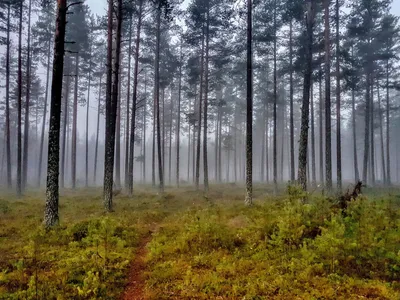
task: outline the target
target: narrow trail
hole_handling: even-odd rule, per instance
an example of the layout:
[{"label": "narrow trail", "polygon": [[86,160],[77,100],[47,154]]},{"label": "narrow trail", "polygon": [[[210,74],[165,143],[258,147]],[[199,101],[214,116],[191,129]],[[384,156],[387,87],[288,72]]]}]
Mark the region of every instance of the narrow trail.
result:
[{"label": "narrow trail", "polygon": [[129,275],[128,283],[123,294],[121,298],[123,300],[142,300],[146,299],[144,290],[145,286],[145,279],[144,274],[146,267],[145,263],[145,259],[147,254],[147,245],[151,240],[153,231],[149,231],[147,235],[142,238],[137,248],[134,259],[131,263]]}]

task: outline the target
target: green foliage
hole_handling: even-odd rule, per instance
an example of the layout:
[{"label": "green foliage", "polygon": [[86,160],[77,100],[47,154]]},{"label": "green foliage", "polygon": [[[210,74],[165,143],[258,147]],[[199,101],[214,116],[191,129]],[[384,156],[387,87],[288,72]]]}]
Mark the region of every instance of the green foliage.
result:
[{"label": "green foliage", "polygon": [[[294,186],[288,188],[287,193],[278,197],[267,197],[271,187],[255,186],[255,205],[251,207],[244,206],[241,186],[211,186],[208,202],[201,194],[189,189],[169,190],[164,198],[148,190],[138,191],[133,199],[121,195],[116,200],[114,213],[105,215],[101,208],[101,200],[96,191],[71,192],[61,198],[61,225],[48,233],[42,229],[41,218],[43,205],[39,196],[33,195],[22,201],[7,198],[7,211],[0,220],[0,299],[118,299],[126,283],[129,265],[139,241],[152,230],[152,240],[147,246],[146,267],[146,296],[150,299],[288,299],[354,299],[359,298],[400,299],[400,234],[400,202],[395,191],[391,191],[392,196],[375,191],[372,198],[360,198],[350,203],[345,215],[332,209],[332,203],[324,197],[305,194]],[[307,203],[302,203],[307,196]]]}]

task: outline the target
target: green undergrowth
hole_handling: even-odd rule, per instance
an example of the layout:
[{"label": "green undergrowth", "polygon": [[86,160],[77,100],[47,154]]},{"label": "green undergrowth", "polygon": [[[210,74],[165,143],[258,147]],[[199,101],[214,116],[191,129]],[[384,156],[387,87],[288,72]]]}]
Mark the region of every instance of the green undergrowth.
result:
[{"label": "green undergrowth", "polygon": [[332,209],[332,202],[322,197],[312,197],[304,204],[302,193],[292,188],[289,194],[278,200],[260,196],[253,207],[245,207],[237,201],[229,204],[214,202],[200,209],[190,209],[167,218],[149,245],[147,291],[150,298],[160,299],[253,299],[400,299],[400,221],[399,200],[392,196],[370,199],[362,197],[351,203],[345,215]]},{"label": "green undergrowth", "polygon": [[66,191],[60,198],[60,226],[46,233],[42,227],[44,201],[43,192],[31,192],[21,200],[5,194],[0,197],[0,299],[120,299],[128,278],[130,263],[134,258],[136,248],[142,239],[152,233],[152,239],[148,246],[145,295],[150,299],[390,299],[400,299],[400,192],[395,188],[388,193],[381,190],[370,190],[370,196],[364,196],[351,203],[346,214],[336,211],[331,200],[313,194],[308,197],[298,189],[292,187],[278,196],[273,196],[273,187],[257,185],[254,189],[255,205],[246,208],[243,203],[244,191],[243,186],[228,184],[212,186],[207,197],[189,187],[170,189],[161,197],[150,187],[146,186],[136,190],[133,199],[121,194],[115,200],[115,212],[106,215],[102,209],[101,189]]}]

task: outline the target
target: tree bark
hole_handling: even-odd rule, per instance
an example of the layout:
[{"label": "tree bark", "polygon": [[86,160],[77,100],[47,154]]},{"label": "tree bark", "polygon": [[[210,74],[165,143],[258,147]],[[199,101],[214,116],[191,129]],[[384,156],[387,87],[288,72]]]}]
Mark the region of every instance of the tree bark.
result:
[{"label": "tree bark", "polygon": [[32,0],[29,0],[28,15],[28,30],[27,45],[26,76],[26,87],[25,110],[24,131],[23,164],[23,169],[22,190],[24,191],[26,189],[27,181],[28,165],[28,161],[29,153],[28,155],[29,141],[29,127],[30,123],[29,119],[30,113],[30,99],[31,77],[31,18]]},{"label": "tree bark", "polygon": [[[176,130],[176,186],[179,187],[179,183],[180,177],[179,179],[180,155],[180,150],[181,144],[180,146],[181,131],[180,133],[181,127],[181,104],[182,82],[182,68],[183,60],[182,49],[182,45],[183,41],[181,36],[181,41],[179,59],[179,73],[178,94],[178,106]],[[189,142],[190,140],[190,135],[189,137]]]},{"label": "tree bark", "polygon": [[330,60],[330,21],[329,8],[330,0],[324,0],[324,8],[325,30],[325,159],[325,171],[326,173],[325,184],[327,192],[330,193],[332,189],[332,165],[331,142],[331,97],[330,68],[331,63]]},{"label": "tree bark", "polygon": [[323,118],[324,102],[322,90],[322,64],[320,64],[319,69],[319,80],[318,78],[319,84],[319,172],[320,182],[323,187],[324,184],[324,161],[323,140],[324,142],[323,135]]},{"label": "tree bark", "polygon": [[339,194],[342,190],[342,165],[341,142],[341,96],[340,73],[340,43],[339,20],[339,0],[336,0],[336,111],[337,133],[336,135],[337,139],[336,143],[337,161],[337,188]]},{"label": "tree bark", "polygon": [[246,104],[247,102],[246,119],[246,186],[245,205],[252,205],[253,200],[252,171],[252,159],[253,155],[252,142],[253,144],[252,136],[253,114],[253,86],[252,53],[252,0],[247,0],[247,78],[246,76],[247,85]]},{"label": "tree bark", "polygon": [[164,181],[163,164],[161,144],[161,139],[160,116],[160,85],[160,76],[159,72],[160,52],[161,17],[161,8],[160,3],[157,9],[157,21],[156,42],[155,65],[155,99],[156,121],[157,138],[158,160],[158,164],[159,182],[160,180],[159,190],[162,195],[164,192]]},{"label": "tree bark", "polygon": [[22,182],[22,126],[21,122],[22,116],[22,31],[23,23],[22,25],[23,19],[23,5],[25,1],[21,0],[19,10],[19,22],[18,45],[18,78],[17,87],[18,91],[17,102],[17,196],[20,197],[22,196],[22,187],[23,189]]},{"label": "tree bark", "polygon": [[209,1],[207,1],[207,6],[206,19],[207,17],[206,26],[206,34],[205,57],[205,71],[204,101],[204,119],[203,142],[203,155],[204,177],[204,191],[207,195],[209,189],[208,168],[208,145],[207,141],[208,137],[207,130],[208,132],[208,99],[209,81],[208,83],[209,77],[209,41],[210,37],[209,36],[209,29],[210,17],[209,13],[210,7]]},{"label": "tree bark", "polygon": [[383,132],[383,117],[381,107],[381,102],[379,85],[379,81],[377,79],[377,85],[376,83],[377,89],[378,106],[379,118],[380,140],[381,146],[382,171],[382,175],[383,183],[386,184],[387,182],[387,177],[386,179],[387,172],[386,174],[385,157],[384,141]]},{"label": "tree bark", "polygon": [[88,187],[89,167],[89,113],[90,101],[91,81],[91,76],[92,60],[92,56],[91,45],[90,47],[89,53],[90,57],[89,62],[88,84],[87,98],[86,109],[87,107],[86,114],[86,143],[85,155],[86,159],[85,164],[85,184],[86,188]]},{"label": "tree bark", "polygon": [[390,109],[389,88],[389,60],[387,60],[386,67],[386,144],[387,154],[387,174],[386,178],[387,180],[386,184],[391,186],[391,170],[390,149],[390,117]]},{"label": "tree bark", "polygon": [[312,72],[313,31],[314,19],[314,4],[313,0],[309,0],[307,4],[306,26],[307,30],[307,44],[305,45],[306,61],[306,67],[304,75],[303,92],[303,100],[301,114],[301,127],[299,149],[299,153],[298,180],[300,185],[302,186],[303,190],[307,190],[307,157],[309,121],[310,99],[311,82]]},{"label": "tree bark", "polygon": [[6,134],[7,170],[7,185],[8,189],[12,189],[12,177],[11,154],[11,145],[10,122],[10,107],[9,103],[10,97],[10,49],[11,41],[10,37],[11,25],[11,5],[8,1],[7,8],[7,27],[6,62],[6,99],[5,108],[6,126],[6,130],[5,134]]},{"label": "tree bark", "polygon": [[357,145],[356,125],[356,121],[355,100],[355,91],[353,86],[352,89],[352,125],[353,145],[353,152],[354,168],[355,182],[358,182],[360,178],[358,164]]},{"label": "tree bark", "polygon": [[205,40],[204,31],[204,27],[202,30],[202,42],[201,51],[200,82],[200,86],[199,101],[198,105],[199,109],[198,114],[198,119],[197,138],[196,159],[196,175],[195,180],[196,190],[200,189],[199,188],[200,170],[200,160],[201,138],[201,123],[202,109],[203,87],[203,77],[204,69],[203,71],[204,63],[204,50],[205,46],[204,45]]},{"label": "tree bark", "polygon": [[293,79],[293,23],[292,25],[293,21],[291,18],[289,26],[289,69],[290,83],[289,81],[290,87],[290,167],[290,178],[291,182],[295,182],[295,175],[294,140],[294,109],[293,100],[294,96]]},{"label": "tree bark", "polygon": [[310,91],[311,96],[310,94],[311,101],[310,106],[311,104],[311,168],[312,186],[315,187],[316,185],[316,159],[315,138],[315,127],[314,106],[314,101],[313,86],[313,82],[311,82]]},{"label": "tree bark", "polygon": [[113,179],[115,147],[116,119],[118,100],[119,75],[120,59],[121,36],[122,18],[122,0],[117,0],[116,19],[117,19],[116,34],[114,68],[112,68],[112,36],[113,14],[113,1],[109,0],[108,25],[108,37],[107,66],[107,84],[106,107],[106,127],[105,148],[104,171],[104,207],[107,212],[111,212],[113,209]]},{"label": "tree bark", "polygon": [[274,63],[273,85],[273,96],[274,100],[273,107],[273,173],[274,193],[277,194],[277,22],[276,17],[277,11],[277,0],[274,0],[274,11],[273,15],[274,29],[274,34],[273,57]]},{"label": "tree bark", "polygon": [[61,108],[62,88],[63,74],[64,52],[65,29],[67,8],[66,5],[66,0],[57,0],[57,13],[54,48],[53,70],[52,81],[51,99],[50,120],[49,131],[47,180],[46,193],[46,200],[44,216],[44,224],[47,229],[58,224],[59,220],[58,210],[59,196],[59,147],[60,125]]},{"label": "tree bark", "polygon": [[363,171],[362,180],[365,184],[367,182],[368,166],[369,148],[370,142],[369,138],[370,134],[369,135],[370,123],[370,74],[368,66],[366,69],[366,98],[365,117],[365,121],[364,142],[364,148],[363,167]]},{"label": "tree bark", "polygon": [[128,56],[127,87],[127,91],[126,110],[126,114],[125,145],[125,177],[124,179],[125,187],[128,191],[129,187],[129,159],[130,151],[129,153],[130,145],[130,112],[129,114],[130,108],[130,101],[131,79],[131,64],[132,42],[132,32],[133,14],[131,14],[129,20],[129,31],[128,52]]}]

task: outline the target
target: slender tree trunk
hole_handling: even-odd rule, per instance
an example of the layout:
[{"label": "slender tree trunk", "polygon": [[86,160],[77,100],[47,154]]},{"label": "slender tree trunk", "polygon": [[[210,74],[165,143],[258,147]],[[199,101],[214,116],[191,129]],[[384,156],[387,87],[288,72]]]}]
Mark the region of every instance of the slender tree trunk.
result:
[{"label": "slender tree trunk", "polygon": [[261,128],[262,136],[261,155],[261,163],[260,161],[261,167],[261,182],[264,182],[265,174],[265,151],[266,135],[265,131],[266,115],[266,105],[267,99],[263,98],[263,106],[262,125],[262,130]]},{"label": "slender tree trunk", "polygon": [[[121,82],[122,84],[121,76],[121,72],[119,75],[118,92],[117,111],[116,115],[115,144],[115,160],[114,164],[115,168],[115,174],[114,178],[115,182],[115,186],[118,188],[121,188]],[[122,57],[121,60],[123,61]]]},{"label": "slender tree trunk", "polygon": [[203,71],[204,63],[204,39],[205,41],[204,33],[204,29],[203,27],[202,33],[202,37],[201,56],[200,77],[200,85],[199,104],[198,118],[197,139],[196,161],[196,176],[195,180],[196,190],[200,189],[199,188],[200,170],[200,160],[201,138],[201,121],[202,109],[203,87],[203,77],[204,69]]},{"label": "slender tree trunk", "polygon": [[340,73],[340,43],[339,20],[339,0],[336,0],[336,107],[337,139],[336,145],[337,159],[337,185],[338,193],[340,193],[342,189],[342,166],[341,143],[341,96]]},{"label": "slender tree trunk", "polygon": [[76,53],[75,64],[75,82],[74,93],[73,112],[72,135],[72,140],[71,163],[71,173],[72,189],[76,189],[76,166],[77,144],[77,120],[78,98],[78,91],[79,69],[79,53]]},{"label": "slender tree trunk", "polygon": [[319,172],[320,182],[323,187],[324,184],[324,161],[323,140],[324,142],[323,135],[323,118],[324,102],[322,90],[322,66],[320,63],[319,70],[319,77],[318,82],[319,80]]},{"label": "slender tree trunk", "polygon": [[208,83],[209,77],[209,25],[210,21],[209,10],[210,10],[209,5],[209,1],[207,0],[207,11],[206,16],[207,20],[206,23],[206,34],[205,57],[205,71],[204,101],[204,120],[203,143],[203,155],[204,177],[204,191],[207,195],[209,189],[208,168],[208,145],[207,141],[208,137],[207,130],[208,132],[208,99],[209,81]]},{"label": "slender tree trunk", "polygon": [[314,14],[314,4],[313,0],[310,0],[307,5],[308,5],[307,10],[306,24],[307,30],[307,43],[305,48],[306,52],[306,67],[304,75],[303,96],[303,100],[301,114],[301,128],[299,150],[299,156],[298,177],[299,183],[305,191],[307,188],[307,176],[308,134],[309,127],[310,93],[311,88],[312,66],[313,36]]},{"label": "slender tree trunk", "polygon": [[145,184],[146,180],[146,131],[147,123],[146,125],[147,113],[147,70],[145,70],[145,77],[144,96],[143,117],[143,181]]},{"label": "slender tree trunk", "polygon": [[96,137],[95,151],[94,164],[94,176],[93,181],[96,186],[97,168],[98,158],[98,154],[99,134],[100,117],[101,99],[101,94],[102,78],[102,74],[100,77],[98,90],[99,90],[98,102],[97,117]]},{"label": "slender tree trunk", "polygon": [[352,125],[353,145],[353,153],[355,181],[356,182],[360,179],[358,167],[357,147],[357,143],[356,126],[356,118],[355,113],[356,115],[355,108],[355,92],[353,87],[352,90]]},{"label": "slender tree trunk", "polygon": [[10,49],[11,41],[10,37],[11,25],[11,5],[9,1],[7,4],[7,27],[6,62],[6,100],[5,104],[6,126],[6,141],[7,163],[7,185],[8,189],[12,189],[12,176],[11,155],[11,145],[10,122],[10,107],[9,103],[10,97]]},{"label": "slender tree trunk", "polygon": [[329,8],[330,0],[324,0],[324,9],[325,13],[324,17],[325,21],[325,132],[326,130],[325,139],[325,151],[326,159],[325,164],[326,180],[326,189],[329,194],[332,189],[332,165],[331,142],[331,98],[330,67],[330,21]]},{"label": "slender tree trunk", "polygon": [[363,172],[362,179],[365,184],[367,181],[367,176],[368,172],[367,171],[368,166],[369,148],[370,141],[369,139],[370,135],[369,131],[370,127],[370,74],[368,66],[366,69],[366,97],[365,118],[364,147],[363,168]]},{"label": "slender tree trunk", "polygon": [[121,33],[122,21],[122,0],[117,0],[116,16],[117,22],[116,34],[114,68],[112,68],[112,41],[113,9],[113,1],[109,0],[108,25],[108,41],[107,64],[107,84],[106,107],[106,127],[105,148],[104,171],[104,207],[107,212],[111,212],[113,209],[113,174],[115,149],[116,119],[118,100],[119,74],[120,60]]},{"label": "slender tree trunk", "polygon": [[91,81],[91,75],[92,57],[91,46],[89,52],[90,57],[89,62],[88,85],[87,99],[86,108],[87,108],[86,113],[86,145],[85,154],[86,158],[85,165],[85,184],[86,188],[88,187],[89,167],[89,113],[90,101]]},{"label": "slender tree trunk", "polygon": [[41,133],[41,138],[39,156],[38,177],[38,182],[37,186],[40,187],[41,183],[42,174],[43,156],[44,140],[45,130],[47,111],[48,89],[49,89],[50,67],[51,45],[51,40],[49,40],[48,43],[47,65],[46,78],[46,87],[45,94],[43,115]]},{"label": "slender tree trunk", "polygon": [[17,85],[18,93],[17,100],[18,98],[17,105],[17,196],[20,197],[22,196],[22,188],[23,190],[22,181],[22,126],[21,122],[22,116],[22,44],[23,10],[23,5],[25,1],[21,0],[19,11],[19,22],[18,45],[18,80]]},{"label": "slender tree trunk", "polygon": [[276,0],[274,0],[274,11],[273,15],[274,21],[274,46],[273,54],[274,66],[273,85],[274,83],[273,92],[274,103],[273,106],[273,127],[274,125],[273,132],[273,174],[274,192],[276,195],[277,191],[277,22],[276,18],[277,12],[277,5]]},{"label": "slender tree trunk", "polygon": [[132,42],[132,30],[133,18],[133,14],[130,14],[129,23],[129,32],[128,53],[128,57],[127,90],[126,110],[126,114],[125,143],[125,178],[124,183],[127,190],[129,189],[129,157],[130,151],[129,153],[130,145],[130,112],[129,114],[130,108],[130,101],[131,79],[131,64]]},{"label": "slender tree trunk", "polygon": [[57,0],[57,13],[54,48],[53,70],[52,79],[51,102],[50,117],[48,151],[47,185],[46,188],[46,200],[44,216],[44,224],[47,229],[58,224],[59,220],[58,212],[59,194],[59,145],[60,127],[61,105],[63,73],[64,57],[64,51],[65,29],[67,8],[66,5],[66,0]]},{"label": "slender tree trunk", "polygon": [[374,87],[374,82],[373,75],[372,74],[371,79],[370,90],[371,88],[370,97],[371,104],[370,107],[370,119],[371,117],[370,123],[371,127],[370,131],[371,135],[370,137],[371,149],[371,175],[372,185],[375,185],[375,142],[374,140],[375,136],[375,132],[374,127],[375,127],[374,106],[374,95],[373,91]]},{"label": "slender tree trunk", "polygon": [[314,101],[313,86],[313,82],[311,82],[310,90],[311,104],[310,102],[311,108],[311,164],[312,182],[312,186],[315,187],[316,185],[316,159],[315,138],[315,127],[314,106]]},{"label": "slender tree trunk", "polygon": [[[183,41],[181,39],[180,50],[180,56],[179,73],[178,94],[178,106],[177,111],[176,140],[176,183],[177,187],[179,187],[180,175],[180,139],[181,113],[181,101],[182,79],[182,66],[183,62],[182,45]],[[189,137],[189,143],[190,141],[190,135]],[[190,126],[189,129],[190,131]]]},{"label": "slender tree trunk", "polygon": [[219,107],[220,112],[219,117],[219,121],[218,119],[219,124],[218,128],[219,130],[218,137],[219,135],[218,146],[218,182],[221,183],[222,181],[222,124],[222,109],[223,108]]},{"label": "slender tree trunk", "polygon": [[29,153],[28,155],[29,141],[29,128],[30,122],[29,118],[30,114],[30,99],[31,77],[31,18],[32,0],[29,0],[28,15],[28,30],[27,45],[26,76],[26,90],[25,109],[24,132],[23,163],[23,167],[22,169],[23,171],[22,188],[23,192],[26,188],[27,183],[28,163],[28,159]]},{"label": "slender tree trunk", "polygon": [[253,114],[253,81],[252,58],[252,0],[247,0],[247,78],[246,76],[247,84],[247,89],[246,101],[247,105],[246,116],[246,186],[245,205],[252,205],[253,190],[252,181],[252,159],[253,155],[252,142],[253,144],[252,136]]},{"label": "slender tree trunk", "polygon": [[172,92],[171,90],[170,105],[170,113],[169,140],[169,164],[168,168],[169,174],[168,181],[169,179],[169,185],[171,185],[172,175],[172,137],[173,119],[173,108],[174,110],[173,103],[173,99]]},{"label": "slender tree trunk", "polygon": [[159,179],[160,183],[159,188],[161,194],[165,193],[164,192],[164,185],[163,164],[161,144],[161,139],[160,116],[160,104],[159,106],[160,82],[159,66],[160,58],[160,41],[161,27],[160,29],[161,23],[161,7],[159,4],[157,11],[157,26],[156,39],[155,68],[155,95],[156,117],[157,122],[156,126],[157,132],[158,163]]},{"label": "slender tree trunk", "polygon": [[293,79],[293,20],[290,20],[289,29],[289,58],[290,80],[290,167],[291,172],[290,174],[290,178],[291,182],[295,182],[295,165],[294,142],[294,111],[293,100],[294,96]]},{"label": "slender tree trunk", "polygon": [[387,60],[386,67],[386,134],[387,164],[387,174],[386,178],[387,180],[386,185],[391,185],[391,168],[390,153],[390,121],[390,109],[389,88],[389,60]]},{"label": "slender tree trunk", "polygon": [[386,174],[385,157],[384,141],[383,130],[383,116],[381,108],[381,102],[379,85],[379,81],[377,79],[377,85],[376,83],[377,89],[378,105],[379,119],[380,125],[379,123],[380,135],[381,148],[382,168],[382,175],[383,183],[386,184],[387,182],[387,177],[386,179],[387,172]]}]

